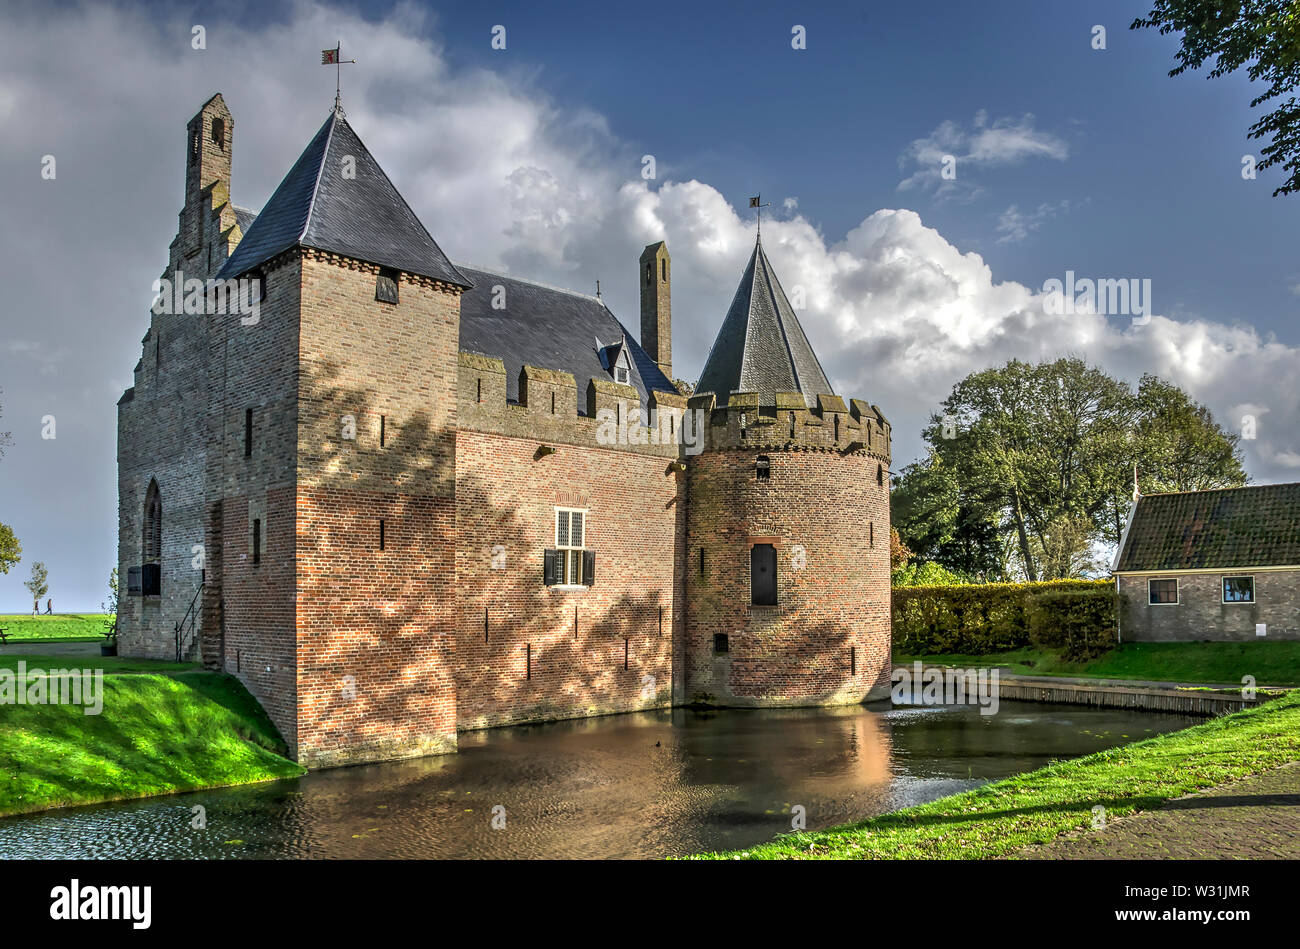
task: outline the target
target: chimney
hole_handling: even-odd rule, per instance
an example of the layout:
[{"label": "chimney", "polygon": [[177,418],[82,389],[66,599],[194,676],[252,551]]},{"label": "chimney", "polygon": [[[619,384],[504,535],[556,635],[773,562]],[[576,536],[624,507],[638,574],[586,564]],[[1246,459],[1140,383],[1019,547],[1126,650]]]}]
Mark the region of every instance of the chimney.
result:
[{"label": "chimney", "polygon": [[[234,223],[233,207],[222,214],[223,206],[228,205],[233,139],[233,119],[219,92],[208,100],[187,124],[185,191],[185,204],[181,213],[180,232],[181,239],[173,265],[198,278],[217,272],[229,252],[227,228]],[[223,228],[222,216],[229,220]]]},{"label": "chimney", "polygon": [[671,268],[670,259],[665,242],[661,241],[646,246],[640,258],[640,271],[639,275],[641,322],[640,343],[669,379],[673,379],[671,361],[671,311],[670,294]]}]

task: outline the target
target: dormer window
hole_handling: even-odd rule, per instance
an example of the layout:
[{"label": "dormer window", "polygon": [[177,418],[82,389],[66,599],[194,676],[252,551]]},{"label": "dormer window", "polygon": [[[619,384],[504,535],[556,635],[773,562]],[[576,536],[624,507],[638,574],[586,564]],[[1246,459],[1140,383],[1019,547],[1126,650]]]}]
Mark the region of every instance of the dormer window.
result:
[{"label": "dormer window", "polygon": [[614,370],[614,378],[616,383],[624,384],[625,385],[630,384],[630,375],[628,369],[622,366],[616,366]]}]

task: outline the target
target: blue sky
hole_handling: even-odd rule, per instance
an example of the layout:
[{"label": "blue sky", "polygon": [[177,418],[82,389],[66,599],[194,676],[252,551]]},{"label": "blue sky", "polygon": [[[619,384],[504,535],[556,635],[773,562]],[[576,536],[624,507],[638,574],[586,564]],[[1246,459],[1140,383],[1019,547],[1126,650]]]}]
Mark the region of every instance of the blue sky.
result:
[{"label": "blue sky", "polygon": [[[637,328],[633,267],[643,244],[666,238],[674,261],[674,357],[678,376],[696,377],[753,245],[752,193],[771,201],[763,242],[784,286],[808,291],[800,317],[838,392],[878,403],[894,424],[895,470],[918,456],[920,425],[963,374],[1008,360],[1076,353],[1129,380],[1151,370],[1182,385],[1234,430],[1246,413],[1258,418],[1259,439],[1242,444],[1255,481],[1300,481],[1300,347],[1295,318],[1300,310],[1300,198],[1271,198],[1278,173],[1242,180],[1252,90],[1245,77],[1170,76],[1176,39],[1127,29],[1145,3],[713,4],[514,4],[204,6],[117,4],[7,5],[0,13],[0,172],[11,183],[0,234],[7,289],[0,354],[0,429],[15,433],[0,469],[0,517],[23,541],[25,561],[0,580],[0,612],[22,609],[30,560],[46,560],[58,609],[95,608],[116,553],[115,405],[140,354],[152,281],[163,267],[180,205],[185,121],[217,90],[235,113],[233,200],[258,209],[325,117],[333,98],[333,71],[319,65],[319,50],[344,39],[344,100],[351,123],[450,257],[589,292],[599,278],[616,315]],[[1147,327],[1096,314],[1063,321],[1043,316],[1043,283],[1070,270],[1083,277],[1150,279],[1155,317]],[[936,179],[936,155],[957,156],[957,180]],[[40,181],[39,160],[50,152],[59,158],[57,182]],[[57,415],[58,439],[40,439],[41,418]],[[190,48],[193,24],[206,26],[206,50]],[[807,27],[807,49],[791,49],[793,25]],[[507,49],[491,49],[491,28],[506,26]],[[1106,26],[1106,50],[1091,48],[1094,25]],[[656,179],[641,178],[644,154],[656,157]]]}]

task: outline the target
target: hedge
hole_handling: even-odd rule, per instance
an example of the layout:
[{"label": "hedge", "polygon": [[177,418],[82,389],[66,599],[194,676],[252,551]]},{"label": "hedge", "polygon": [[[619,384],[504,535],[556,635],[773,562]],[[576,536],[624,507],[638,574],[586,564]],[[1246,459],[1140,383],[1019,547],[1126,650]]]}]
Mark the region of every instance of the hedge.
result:
[{"label": "hedge", "polygon": [[[1103,631],[1114,641],[1114,581],[1102,579],[940,586],[899,587],[892,590],[893,647],[907,654],[959,653],[976,655],[1024,647],[1031,643],[1031,624],[1036,623],[1043,644],[1056,635],[1051,628],[1054,622],[1064,622],[1069,632],[1061,634],[1063,644],[1086,640],[1094,646],[1104,640]],[[1055,595],[1040,605],[1037,601],[1047,594]]]},{"label": "hedge", "polygon": [[1028,598],[1027,607],[1030,641],[1037,646],[1059,649],[1065,658],[1072,661],[1082,661],[1098,657],[1116,646],[1116,595],[1112,585],[1108,583],[1095,589],[1071,591],[1052,590],[1036,593]]}]

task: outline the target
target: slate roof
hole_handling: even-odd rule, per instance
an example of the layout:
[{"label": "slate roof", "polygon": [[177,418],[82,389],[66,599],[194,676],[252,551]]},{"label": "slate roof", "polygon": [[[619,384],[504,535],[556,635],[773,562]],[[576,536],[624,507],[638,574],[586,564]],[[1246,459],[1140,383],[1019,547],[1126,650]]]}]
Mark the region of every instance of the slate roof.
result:
[{"label": "slate roof", "polygon": [[1115,568],[1115,572],[1160,570],[1233,568],[1300,565],[1300,483],[1281,484],[1141,496],[1133,512]]},{"label": "slate roof", "polygon": [[817,394],[835,394],[767,258],[760,241],[756,241],[754,251],[704,366],[695,391],[715,393],[718,405],[726,404],[732,391],[759,392],[761,405],[774,405],[776,392],[800,392],[809,407],[815,407]]},{"label": "slate roof", "polygon": [[[606,348],[624,338],[631,365],[631,382],[646,405],[649,391],[678,392],[675,386],[599,298],[527,281],[461,264],[456,266],[474,285],[461,296],[460,350],[501,358],[506,368],[507,398],[517,401],[519,374],[523,364],[572,373],[575,379],[579,409],[585,411],[588,384],[592,376],[612,381],[612,375],[602,366],[596,341]],[[492,309],[493,286],[504,286],[506,307]]]},{"label": "slate roof", "polygon": [[[470,282],[454,268],[342,115],[333,111],[244,234],[242,241],[217,275],[219,279],[237,277],[291,247],[303,245],[467,287]],[[355,177],[344,178],[345,156],[356,160],[345,165],[355,170]]]},{"label": "slate roof", "polygon": [[246,234],[257,215],[256,211],[235,206],[234,209],[237,223],[240,229],[241,233]]}]

